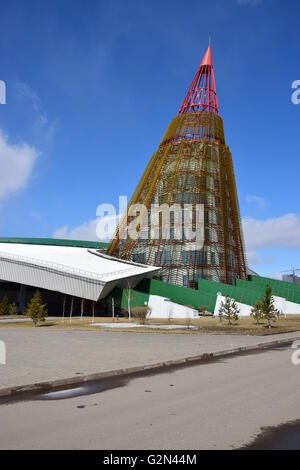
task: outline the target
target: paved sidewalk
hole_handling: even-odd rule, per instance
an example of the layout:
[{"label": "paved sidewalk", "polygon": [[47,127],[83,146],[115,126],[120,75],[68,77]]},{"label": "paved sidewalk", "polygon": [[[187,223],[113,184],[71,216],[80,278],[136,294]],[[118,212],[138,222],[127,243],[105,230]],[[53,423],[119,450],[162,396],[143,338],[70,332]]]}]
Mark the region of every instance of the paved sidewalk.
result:
[{"label": "paved sidewalk", "polygon": [[214,353],[235,348],[271,342],[278,339],[300,338],[300,332],[277,335],[271,335],[267,337],[255,336],[227,335],[160,334],[146,333],[139,334],[96,331],[69,331],[47,330],[47,328],[33,329],[20,328],[16,329],[7,327],[0,330],[0,340],[5,341],[7,352],[7,362],[6,366],[0,365],[0,391],[5,388],[63,379],[76,376],[105,372],[120,369],[142,366],[199,355],[206,353]]}]

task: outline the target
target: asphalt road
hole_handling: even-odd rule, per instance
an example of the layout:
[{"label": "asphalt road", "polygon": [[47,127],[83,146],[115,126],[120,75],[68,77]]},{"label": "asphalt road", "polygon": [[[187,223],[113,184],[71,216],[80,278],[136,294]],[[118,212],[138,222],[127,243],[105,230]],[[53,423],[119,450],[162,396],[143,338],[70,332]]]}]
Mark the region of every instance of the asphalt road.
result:
[{"label": "asphalt road", "polygon": [[227,449],[238,448],[252,441],[262,427],[273,426],[300,418],[300,367],[291,363],[291,348],[279,349],[224,359],[219,361],[180,369],[171,372],[132,379],[127,382],[123,380],[104,386],[104,391],[95,393],[92,388],[89,394],[70,398],[66,392],[34,398],[28,401],[0,405],[0,449]]}]

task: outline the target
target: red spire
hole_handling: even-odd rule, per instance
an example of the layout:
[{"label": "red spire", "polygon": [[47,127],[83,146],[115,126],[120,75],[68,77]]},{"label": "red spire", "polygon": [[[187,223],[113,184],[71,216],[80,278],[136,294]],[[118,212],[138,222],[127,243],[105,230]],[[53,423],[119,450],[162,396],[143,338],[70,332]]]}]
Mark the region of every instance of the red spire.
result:
[{"label": "red spire", "polygon": [[212,61],[210,44],[209,45],[196,74],[181,106],[178,114],[184,114],[190,112],[202,111],[205,112],[211,112],[218,115],[218,106]]}]

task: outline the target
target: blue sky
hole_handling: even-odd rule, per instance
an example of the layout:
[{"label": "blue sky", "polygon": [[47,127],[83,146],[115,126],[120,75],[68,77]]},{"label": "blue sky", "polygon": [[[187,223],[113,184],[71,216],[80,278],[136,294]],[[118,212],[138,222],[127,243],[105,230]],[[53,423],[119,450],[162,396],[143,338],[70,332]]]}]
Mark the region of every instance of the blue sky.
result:
[{"label": "blue sky", "polygon": [[67,237],[94,238],[94,223],[97,205],[104,202],[116,204],[119,194],[131,195],[152,153],[156,149],[169,122],[176,114],[207,46],[208,36],[212,36],[212,51],[220,113],[224,121],[226,140],[232,152],[250,265],[263,275],[273,275],[292,266],[300,267],[300,213],[299,209],[300,133],[300,105],[291,104],[292,82],[300,78],[300,3],[296,0],[184,0],[118,0],[114,1],[48,0],[0,1],[0,77],[7,85],[7,103],[0,108],[0,236]]}]

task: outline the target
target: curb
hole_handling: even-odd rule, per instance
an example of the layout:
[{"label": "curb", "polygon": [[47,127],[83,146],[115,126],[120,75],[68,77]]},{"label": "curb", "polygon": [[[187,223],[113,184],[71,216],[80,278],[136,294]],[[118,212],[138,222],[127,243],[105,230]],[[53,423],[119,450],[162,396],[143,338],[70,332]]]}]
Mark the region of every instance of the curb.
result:
[{"label": "curb", "polygon": [[17,397],[23,394],[32,394],[43,393],[61,389],[67,386],[73,387],[103,379],[134,375],[140,373],[158,370],[166,371],[171,368],[200,363],[218,358],[236,355],[240,353],[271,349],[275,346],[284,345],[288,345],[295,341],[300,339],[300,335],[295,337],[275,340],[269,342],[246,346],[210,353],[203,353],[200,355],[192,356],[174,360],[170,360],[152,364],[108,371],[77,376],[61,379],[17,386],[0,389],[0,398],[11,397]]}]

